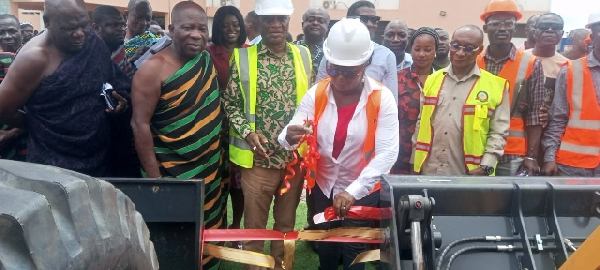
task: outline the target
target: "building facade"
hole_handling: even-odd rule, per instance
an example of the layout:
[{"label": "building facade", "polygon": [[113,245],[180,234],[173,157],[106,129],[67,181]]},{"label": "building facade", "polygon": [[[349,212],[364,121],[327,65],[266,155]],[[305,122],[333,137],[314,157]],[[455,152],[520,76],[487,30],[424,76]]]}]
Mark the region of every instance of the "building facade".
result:
[{"label": "building facade", "polygon": [[[483,25],[479,17],[489,0],[455,0],[451,1],[441,0],[370,0],[375,4],[378,15],[382,18],[379,27],[379,34],[382,34],[383,30],[389,21],[393,19],[402,19],[412,28],[416,29],[423,26],[443,28],[451,32],[460,26],[467,24]],[[310,6],[321,6],[327,9],[333,22],[337,21],[345,16],[349,6],[358,0],[293,0],[295,10],[292,16],[289,31],[294,37],[302,32],[301,25],[302,15]],[[43,14],[43,0],[0,0],[0,11],[3,8],[18,16],[20,20],[32,23],[36,29],[43,29],[43,24],[41,18]],[[521,39],[525,37],[524,24],[529,16],[550,12],[551,0],[517,0],[524,16],[519,22],[514,44],[521,43]],[[254,0],[192,0],[205,8],[209,17],[212,18],[219,7],[226,5],[232,5],[238,7],[244,15],[254,9]],[[155,17],[159,23],[168,25],[170,19],[169,12],[176,3],[186,0],[149,0],[152,6]],[[99,5],[112,5],[122,10],[126,8],[128,0],[85,0],[90,12]],[[208,23],[213,23],[211,18]]]}]

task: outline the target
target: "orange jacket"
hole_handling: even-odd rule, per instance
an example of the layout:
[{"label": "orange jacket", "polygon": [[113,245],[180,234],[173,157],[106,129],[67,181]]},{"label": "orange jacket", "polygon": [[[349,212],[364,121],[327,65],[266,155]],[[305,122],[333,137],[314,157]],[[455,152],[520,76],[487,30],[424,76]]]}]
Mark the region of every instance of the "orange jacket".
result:
[{"label": "orange jacket", "polygon": [[594,86],[587,63],[587,57],[567,62],[567,95],[570,109],[569,120],[562,139],[561,144],[556,156],[556,162],[560,164],[581,168],[596,168],[600,163],[600,121],[600,108],[597,102]]},{"label": "orange jacket", "polygon": [[[508,61],[497,76],[504,78],[509,82],[509,97],[512,113],[514,106],[518,105],[515,99],[519,96],[515,94],[515,85],[519,85],[518,91],[523,88],[522,84],[525,79],[530,77],[533,69],[535,58],[532,54],[526,54],[522,51],[517,51],[515,59]],[[517,111],[518,112],[511,116],[510,123],[509,134],[504,152],[505,155],[517,155],[522,156],[526,155],[527,149],[527,145],[524,121],[523,115]],[[480,68],[485,69],[486,67],[484,55],[486,54],[484,50],[478,57],[477,61]]]},{"label": "orange jacket", "polygon": [[[369,96],[366,106],[367,120],[368,118],[367,131],[363,148],[363,158],[364,156],[362,167],[366,167],[371,159],[375,156],[375,135],[377,127],[377,120],[379,115],[381,96],[381,89],[375,89]],[[315,125],[313,128],[313,133],[315,137],[317,137],[318,123],[328,103],[328,95],[326,94],[326,90],[330,82],[330,77],[319,82],[317,86],[315,98]],[[316,182],[316,176],[317,164],[311,164],[309,167],[310,173],[306,180],[309,184]],[[380,189],[380,182],[378,182],[370,193],[372,193]]]}]

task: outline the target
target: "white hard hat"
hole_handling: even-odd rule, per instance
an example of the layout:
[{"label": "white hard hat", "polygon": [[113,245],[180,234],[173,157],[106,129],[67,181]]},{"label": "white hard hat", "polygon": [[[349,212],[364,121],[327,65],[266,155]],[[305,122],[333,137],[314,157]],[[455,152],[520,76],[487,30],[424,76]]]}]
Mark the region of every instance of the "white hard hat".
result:
[{"label": "white hard hat", "polygon": [[288,16],[293,14],[294,8],[291,0],[256,0],[255,5],[255,13],[260,16],[271,15],[284,15]]},{"label": "white hard hat", "polygon": [[353,19],[343,18],[339,22],[335,23],[331,28],[328,36],[324,43],[323,48],[325,57],[330,63],[341,66],[357,66],[366,62],[371,56],[374,49],[374,45],[370,38],[370,33],[366,26],[358,19]]},{"label": "white hard hat", "polygon": [[600,12],[595,12],[589,15],[588,23],[585,27],[589,29],[591,26],[591,25],[595,24],[600,23]]}]

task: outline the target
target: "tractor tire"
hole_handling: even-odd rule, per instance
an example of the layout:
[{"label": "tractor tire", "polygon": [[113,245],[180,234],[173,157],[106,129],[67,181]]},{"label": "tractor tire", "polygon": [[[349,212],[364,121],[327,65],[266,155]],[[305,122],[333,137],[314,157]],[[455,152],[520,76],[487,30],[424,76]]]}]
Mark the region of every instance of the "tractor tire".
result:
[{"label": "tractor tire", "polygon": [[108,182],[61,168],[14,161],[0,160],[0,270],[86,269],[134,269],[147,270],[158,269],[158,263],[153,244],[149,238],[149,231],[142,217],[135,209],[133,202],[125,195]]}]

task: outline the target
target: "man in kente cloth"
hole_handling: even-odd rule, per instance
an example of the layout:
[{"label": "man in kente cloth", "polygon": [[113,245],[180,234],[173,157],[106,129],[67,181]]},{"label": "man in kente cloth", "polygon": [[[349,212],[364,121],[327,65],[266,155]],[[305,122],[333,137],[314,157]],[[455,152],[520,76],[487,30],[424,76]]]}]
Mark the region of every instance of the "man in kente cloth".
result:
[{"label": "man in kente cloth", "polygon": [[[208,18],[204,10],[196,3],[189,1],[182,1],[174,6],[169,27],[172,42],[170,46],[151,56],[137,72],[133,79],[132,96],[133,117],[132,122],[136,148],[145,177],[153,178],[205,179],[205,189],[204,224],[206,229],[215,229],[220,227],[222,222],[221,195],[221,178],[219,172],[221,162],[219,133],[221,128],[222,118],[216,72],[210,59],[209,53],[204,49],[208,39]],[[219,269],[219,261],[211,257],[204,257],[202,270]]]},{"label": "man in kente cloth", "polygon": [[[57,166],[97,177],[110,176],[112,172],[110,164],[109,152],[111,141],[109,117],[120,117],[117,114],[126,110],[129,85],[128,79],[110,58],[110,53],[104,43],[89,27],[89,17],[83,0],[46,0],[44,19],[46,30],[23,47],[0,87],[0,122],[18,128],[26,128],[29,132],[27,162]],[[104,83],[110,84],[117,91],[110,92],[115,104],[114,110],[107,108],[107,103],[101,95]]]}]

